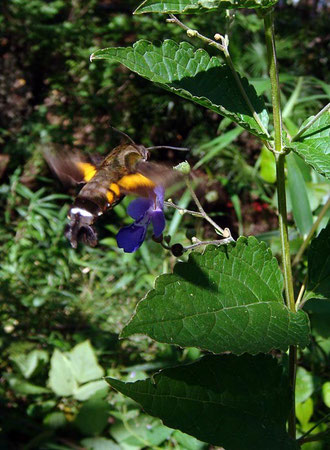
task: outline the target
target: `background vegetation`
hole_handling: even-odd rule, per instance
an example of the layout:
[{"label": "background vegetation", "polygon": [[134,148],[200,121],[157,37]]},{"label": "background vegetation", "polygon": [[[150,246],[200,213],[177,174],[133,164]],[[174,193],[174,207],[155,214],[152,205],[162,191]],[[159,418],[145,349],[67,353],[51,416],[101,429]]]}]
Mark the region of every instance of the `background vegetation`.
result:
[{"label": "background vegetation", "polygon": [[[100,225],[101,243],[96,249],[80,246],[76,252],[69,247],[63,232],[73,192],[67,192],[51,174],[42,156],[42,149],[49,146],[104,155],[119,142],[108,125],[122,129],[137,142],[146,145],[183,145],[191,148],[188,159],[195,168],[193,175],[197,192],[205,208],[222,227],[229,226],[234,234],[254,235],[268,242],[275,254],[279,253],[274,191],[275,175],[266,153],[255,139],[225,119],[163,91],[118,65],[89,62],[89,55],[100,47],[129,45],[137,40],[181,37],[181,31],[166,23],[163,17],[130,15],[139,2],[102,0],[77,1],[3,0],[0,20],[0,121],[0,209],[0,272],[1,356],[0,413],[2,418],[0,446],[10,449],[123,448],[204,448],[203,444],[144,415],[134,402],[108,391],[104,384],[92,384],[105,373],[123,378],[136,379],[155,369],[197,358],[201,353],[195,349],[181,350],[142,339],[118,341],[118,333],[133,312],[136,303],[152,285],[156,276],[171,269],[176,259],[149,239],[136,254],[123,254],[116,246],[114,236],[123,223],[129,223],[125,210],[129,200],[125,199]],[[329,41],[325,8],[322,3],[305,1],[292,5],[282,2],[277,8],[278,54],[281,73],[283,114],[286,128],[294,134],[304,119],[322,108],[330,94],[327,76]],[[297,414],[301,434],[322,418],[330,405],[329,362],[330,349],[327,316],[310,303],[306,305],[312,312],[313,339],[309,347],[299,355],[301,365],[298,374]],[[243,11],[237,13],[231,29],[231,53],[240,73],[252,76],[255,88],[270,98],[262,23],[255,15]],[[300,182],[307,194],[310,218],[300,217],[295,206],[297,187],[289,189],[292,224],[296,224],[300,233],[292,232],[292,251],[296,252],[312,218],[319,213],[329,191],[329,184],[299,160]],[[213,232],[205,223],[168,211],[168,232],[174,242],[187,242],[193,235],[202,238],[214,237]],[[74,364],[83,348],[93,373],[76,375],[66,386],[57,386],[53,374],[64,364]],[[225,18],[205,15],[189,18],[189,24],[207,35],[223,30]],[[177,163],[182,155],[164,152],[152,158]],[[189,196],[183,190],[173,193],[182,205],[189,205]],[[303,280],[306,269],[304,260],[296,268],[299,281]],[[307,443],[303,449],[327,448],[321,443]]]}]

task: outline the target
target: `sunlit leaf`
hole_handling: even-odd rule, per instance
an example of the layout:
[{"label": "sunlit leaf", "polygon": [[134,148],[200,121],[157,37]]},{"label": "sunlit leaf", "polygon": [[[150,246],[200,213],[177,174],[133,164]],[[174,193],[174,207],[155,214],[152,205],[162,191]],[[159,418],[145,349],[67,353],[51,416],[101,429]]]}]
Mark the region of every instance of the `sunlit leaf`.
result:
[{"label": "sunlit leaf", "polygon": [[278,0],[146,0],[136,9],[135,14],[148,13],[190,13],[188,14],[214,11],[224,9],[253,8],[264,8],[272,6],[277,3]]},{"label": "sunlit leaf", "polygon": [[[330,111],[327,111],[309,128],[295,141],[290,143],[289,146],[311,166],[318,172],[330,179]],[[313,116],[304,122],[301,128],[307,125],[313,117]]]},{"label": "sunlit leaf", "polygon": [[83,342],[76,345],[68,354],[76,380],[80,383],[84,383],[88,381],[95,380],[100,378],[104,375],[104,371],[102,367],[98,364],[96,356],[93,348],[88,340]]},{"label": "sunlit leaf", "polygon": [[167,426],[178,429],[201,440],[217,446],[222,446],[227,450],[242,450],[242,439],[244,439],[244,450],[266,449],[271,450],[297,449],[294,442],[290,440],[286,432],[286,422],[290,407],[290,397],[288,384],[281,367],[276,360],[267,355],[260,355],[256,357],[245,355],[238,357],[231,355],[213,356],[209,355],[193,363],[161,371],[149,379],[132,383],[126,383],[110,378],[106,379],[112,387],[141,404],[144,410],[149,414],[160,418]]},{"label": "sunlit leaf", "polygon": [[253,354],[278,349],[286,350],[289,345],[297,345],[305,346],[309,340],[309,329],[307,315],[301,311],[293,314],[284,304],[282,293],[283,287],[282,275],[276,260],[263,242],[259,243],[254,237],[245,238],[241,237],[237,242],[225,247],[208,247],[203,254],[192,253],[187,263],[180,263],[175,266],[173,274],[160,276],[156,281],[156,285],[139,304],[135,314],[122,333],[122,338],[138,333],[147,335],[158,341],[174,344],[184,347],[198,347],[217,353],[228,351],[238,354],[248,352]]},{"label": "sunlit leaf", "polygon": [[57,349],[55,349],[50,361],[49,382],[50,387],[57,395],[62,396],[68,396],[72,395],[77,388],[77,383],[74,374],[71,362],[64,354]]},{"label": "sunlit leaf", "polygon": [[[254,134],[266,138],[265,134],[254,118],[238,87],[231,71],[227,65],[222,63],[218,57],[210,57],[205,50],[195,48],[186,42],[178,44],[171,40],[166,40],[162,43],[153,44],[148,41],[140,40],[131,47],[123,48],[108,48],[97,51],[91,55],[91,60],[104,59],[121,63],[133,71],[162,87],[176,94],[193,101],[229,118]],[[245,78],[240,78],[250,101],[265,127],[268,125],[268,115],[263,102],[254,89]]]}]

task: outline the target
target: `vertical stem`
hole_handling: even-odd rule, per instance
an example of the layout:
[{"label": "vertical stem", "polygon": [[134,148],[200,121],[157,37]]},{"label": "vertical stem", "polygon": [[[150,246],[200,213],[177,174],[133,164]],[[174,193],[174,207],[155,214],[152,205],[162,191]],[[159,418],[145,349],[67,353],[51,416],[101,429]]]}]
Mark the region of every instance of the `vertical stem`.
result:
[{"label": "vertical stem", "polygon": [[292,312],[295,312],[295,303],[293,287],[293,282],[291,266],[290,252],[290,248],[288,236],[287,215],[286,202],[285,179],[284,165],[285,159],[285,153],[276,154],[276,164],[277,184],[278,206],[278,211],[280,234],[281,242],[282,260],[284,276],[286,300],[287,306]]},{"label": "vertical stem", "polygon": [[[295,306],[289,242],[288,235],[286,200],[284,163],[285,163],[285,153],[283,148],[282,135],[282,123],[280,99],[280,92],[275,43],[273,9],[267,11],[264,17],[265,35],[267,50],[268,62],[271,84],[271,88],[273,111],[274,133],[276,166],[277,180],[279,225],[280,231],[285,288],[286,300],[287,306],[292,312],[296,311]],[[295,397],[296,368],[297,364],[297,348],[294,346],[290,346],[289,353],[289,383],[291,391],[291,408],[288,420],[288,430],[289,434],[292,439],[296,439]]]},{"label": "vertical stem", "polygon": [[273,9],[264,16],[265,33],[267,52],[269,72],[271,83],[272,102],[273,108],[274,133],[275,135],[275,149],[278,153],[282,151],[282,120],[281,115],[280,96],[280,92],[278,74],[276,52],[275,44],[274,27],[274,22]]}]

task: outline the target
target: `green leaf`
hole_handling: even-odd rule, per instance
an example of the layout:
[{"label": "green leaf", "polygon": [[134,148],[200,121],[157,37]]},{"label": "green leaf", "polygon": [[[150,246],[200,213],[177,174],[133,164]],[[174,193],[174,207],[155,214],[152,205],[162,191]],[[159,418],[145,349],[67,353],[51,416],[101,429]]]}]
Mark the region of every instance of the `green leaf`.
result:
[{"label": "green leaf", "polygon": [[104,371],[102,367],[98,364],[96,356],[93,348],[90,343],[91,342],[87,340],[77,345],[68,353],[71,364],[76,380],[80,383],[84,383],[88,381],[95,380],[100,378],[104,376]]},{"label": "green leaf", "polygon": [[77,388],[73,395],[77,400],[81,401],[85,401],[95,394],[100,392],[101,391],[105,391],[104,396],[106,394],[107,386],[106,382],[104,380],[100,380],[98,381],[93,381],[85,384]]},{"label": "green leaf", "polygon": [[306,425],[312,417],[314,408],[313,401],[311,397],[309,397],[305,402],[297,403],[295,409],[296,407],[296,415],[299,421],[302,426]]},{"label": "green leaf", "polygon": [[10,374],[10,375],[6,377],[11,388],[12,389],[18,394],[25,395],[33,395],[48,394],[52,391],[44,387],[40,386],[38,386],[16,376],[14,376]]},{"label": "green leaf", "polygon": [[74,423],[84,435],[89,436],[97,435],[103,432],[108,423],[109,414],[110,406],[108,402],[102,399],[95,398],[91,398],[85,403],[84,403],[77,416]]},{"label": "green leaf", "polygon": [[[231,119],[252,133],[267,139],[267,137],[255,120],[238,87],[231,71],[227,65],[221,63],[219,58],[210,56],[204,49],[196,49],[186,41],[179,44],[171,40],[166,40],[162,43],[152,43],[143,39],[135,43],[133,47],[121,48],[108,48],[97,51],[91,55],[91,60],[98,59],[104,59],[121,63],[130,69],[167,90],[195,102]],[[266,129],[268,122],[268,115],[262,99],[258,97],[254,88],[244,77],[240,79],[252,105]]]},{"label": "green leaf", "polygon": [[204,443],[189,435],[178,430],[176,430],[173,434],[172,436],[177,442],[180,446],[180,448],[187,450],[201,450],[205,448],[205,443]]},{"label": "green leaf", "polygon": [[308,198],[305,181],[302,173],[296,160],[298,158],[295,154],[291,153],[286,157],[287,165],[287,169],[288,185],[294,219],[300,234],[306,237],[313,225],[313,217]]},{"label": "green leaf", "polygon": [[67,420],[65,414],[62,412],[58,411],[54,411],[46,415],[43,421],[44,425],[53,429],[55,429],[63,427],[67,424]]},{"label": "green leaf", "polygon": [[159,445],[171,436],[173,430],[165,426],[157,419],[142,414],[124,423],[118,422],[112,426],[110,431],[115,440],[123,447],[130,448],[152,448]]},{"label": "green leaf", "polygon": [[87,450],[121,450],[121,447],[117,445],[113,440],[107,439],[103,437],[96,437],[94,438],[86,438],[81,441],[81,445]]},{"label": "green leaf", "polygon": [[326,382],[322,385],[322,395],[323,401],[328,408],[330,408],[330,381]]},{"label": "green leaf", "polygon": [[260,175],[266,182],[271,183],[275,183],[276,181],[276,164],[274,156],[266,147],[262,147],[261,153],[260,156]]},{"label": "green leaf", "polygon": [[308,253],[308,281],[305,299],[313,298],[326,299],[330,299],[330,220],[326,226],[320,233],[311,243]]},{"label": "green leaf", "polygon": [[25,354],[23,353],[11,356],[11,359],[16,363],[20,370],[22,374],[25,378],[30,378],[37,370],[40,366],[48,362],[48,353],[43,350],[37,350],[37,349]]},{"label": "green leaf", "polygon": [[212,356],[208,355],[193,363],[161,371],[148,380],[126,383],[111,378],[107,379],[111,386],[139,403],[148,414],[158,417],[169,427],[178,429],[202,441],[231,450],[242,450],[243,439],[245,450],[253,450],[267,448],[267,450],[283,450],[297,448],[286,433],[285,426],[290,407],[288,383],[278,362],[268,355],[259,355],[255,357],[248,355],[237,357],[233,355]]},{"label": "green leaf", "polygon": [[230,351],[236,354],[266,352],[275,349],[286,350],[289,345],[307,346],[309,329],[307,315],[301,311],[297,313],[290,312],[284,304],[282,295],[283,285],[282,275],[276,260],[264,242],[259,242],[253,237],[241,237],[236,243],[220,247],[208,246],[203,254],[192,253],[187,263],[176,264],[173,274],[160,276],[156,281],[156,285],[138,305],[135,314],[122,333],[122,338],[137,333],[143,333],[158,341],[186,347],[197,347],[217,353]]},{"label": "green leaf", "polygon": [[[292,142],[288,145],[311,166],[319,173],[330,179],[330,111],[327,111],[309,128],[295,141]],[[315,116],[312,116],[304,122],[301,128],[302,129]]]},{"label": "green leaf", "polygon": [[297,371],[296,382],[296,394],[295,398],[296,404],[304,402],[311,396],[314,391],[314,383],[312,374],[302,367],[298,367]]},{"label": "green leaf", "polygon": [[252,8],[266,8],[275,5],[278,0],[145,0],[136,10],[133,14],[152,13],[185,13],[189,14],[196,13],[207,12],[225,9]]},{"label": "green leaf", "polygon": [[68,396],[73,395],[77,388],[77,384],[76,380],[74,376],[73,368],[71,363],[67,356],[62,353],[56,348],[51,358],[49,376],[49,386],[57,395],[62,396]]}]

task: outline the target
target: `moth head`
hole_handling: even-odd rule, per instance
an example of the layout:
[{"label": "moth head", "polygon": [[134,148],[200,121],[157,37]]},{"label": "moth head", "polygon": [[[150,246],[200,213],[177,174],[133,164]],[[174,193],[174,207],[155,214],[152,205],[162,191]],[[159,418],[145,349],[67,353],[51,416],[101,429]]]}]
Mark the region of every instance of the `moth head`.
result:
[{"label": "moth head", "polygon": [[90,213],[85,210],[80,210],[80,208],[76,208],[72,207],[69,213],[70,222],[66,225],[65,230],[65,234],[66,238],[70,241],[72,247],[77,249],[78,242],[82,242],[92,247],[96,246],[98,242],[97,233],[93,225],[94,220],[94,216]]}]

